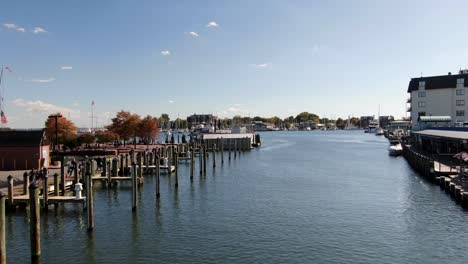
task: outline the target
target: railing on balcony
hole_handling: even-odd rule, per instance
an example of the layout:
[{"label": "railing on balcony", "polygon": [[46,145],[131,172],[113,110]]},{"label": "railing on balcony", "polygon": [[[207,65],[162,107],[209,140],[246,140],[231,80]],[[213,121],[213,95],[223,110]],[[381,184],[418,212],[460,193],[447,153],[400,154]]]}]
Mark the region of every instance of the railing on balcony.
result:
[{"label": "railing on balcony", "polygon": [[407,112],[411,112],[412,108],[411,106],[407,108]]}]

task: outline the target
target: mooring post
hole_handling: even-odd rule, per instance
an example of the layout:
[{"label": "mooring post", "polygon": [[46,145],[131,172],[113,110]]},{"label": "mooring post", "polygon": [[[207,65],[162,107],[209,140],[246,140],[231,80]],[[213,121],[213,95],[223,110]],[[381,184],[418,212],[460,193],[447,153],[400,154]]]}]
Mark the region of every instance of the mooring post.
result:
[{"label": "mooring post", "polygon": [[107,182],[108,187],[112,186],[111,185],[111,177],[112,173],[111,168],[111,161],[107,161],[106,164],[106,166],[108,166]]},{"label": "mooring post", "polygon": [[46,212],[48,209],[48,174],[46,171],[43,176],[43,200],[42,198],[43,203],[43,207]]},{"label": "mooring post", "polygon": [[175,168],[175,187],[178,188],[178,162],[179,164],[178,157],[178,152],[179,151],[175,150],[173,156]]},{"label": "mooring post", "polygon": [[[130,153],[130,157],[128,153],[125,156],[125,166],[124,170],[123,175],[129,175],[129,165],[131,165],[131,163],[134,163],[134,157],[133,148]],[[129,156],[130,158],[132,160],[129,160]]]},{"label": "mooring post", "polygon": [[13,208],[14,204],[14,186],[13,182],[14,178],[10,175],[7,177],[8,185],[8,206],[11,208]]},{"label": "mooring post", "polygon": [[60,182],[61,194],[64,195],[65,195],[65,187],[66,189],[65,182],[65,157],[61,156],[63,157],[60,157],[61,167],[60,166],[61,183]]},{"label": "mooring post", "polygon": [[190,179],[193,179],[194,175],[194,166],[195,168],[194,161],[194,148],[192,147],[190,147],[190,151],[191,167],[191,172]]},{"label": "mooring post", "polygon": [[138,183],[142,183],[143,175],[143,164],[142,153],[140,152],[138,152],[137,157],[138,167],[137,172],[138,170]]},{"label": "mooring post", "polygon": [[87,217],[87,227],[88,231],[92,231],[94,228],[94,210],[93,189],[93,185],[91,169],[91,165],[90,161],[86,161],[86,197]]},{"label": "mooring post", "polygon": [[234,158],[238,157],[237,156],[237,139],[234,139]]},{"label": "mooring post", "polygon": [[212,144],[212,152],[213,168],[217,167],[216,166],[216,157],[215,153],[216,149],[216,144]]},{"label": "mooring post", "polygon": [[223,166],[224,162],[224,140],[221,136],[220,144],[221,144],[220,148],[221,154],[221,163]]},{"label": "mooring post", "polygon": [[206,174],[207,153],[206,147],[208,146],[204,145],[203,148],[203,173]]},{"label": "mooring post", "polygon": [[29,176],[27,172],[24,172],[23,177],[23,195],[27,195],[29,194],[28,190],[29,184]]},{"label": "mooring post", "polygon": [[58,180],[59,176],[58,173],[56,173],[53,175],[54,179],[54,194],[55,196],[59,196],[59,178]]},{"label": "mooring post", "polygon": [[102,176],[106,177],[107,175],[107,158],[102,158],[100,162],[101,162],[102,172],[101,171],[101,176]]},{"label": "mooring post", "polygon": [[203,173],[203,155],[202,146],[199,146],[198,150],[199,154],[198,157],[199,155],[199,163],[200,175],[204,174]]},{"label": "mooring post", "polygon": [[75,184],[79,182],[80,180],[78,172],[78,164],[75,160],[74,158],[72,162],[73,168],[74,179],[75,183],[74,181]]},{"label": "mooring post", "polygon": [[30,199],[29,197],[30,219],[30,225],[31,259],[31,263],[40,263],[41,253],[40,230],[40,213],[38,185],[35,179],[29,186]]},{"label": "mooring post", "polygon": [[156,155],[157,162],[155,163],[156,169],[157,184],[156,187],[156,197],[159,198],[160,196],[160,159],[159,155]]},{"label": "mooring post", "polygon": [[2,192],[0,190],[0,264],[6,264],[6,230],[5,225],[6,227],[5,219],[6,203],[5,205],[6,195]]},{"label": "mooring post", "polygon": [[132,180],[132,210],[135,211],[137,207],[137,176],[136,165],[133,161],[130,172]]},{"label": "mooring post", "polygon": [[232,144],[232,140],[230,137],[228,140],[228,159],[231,160],[231,154]]},{"label": "mooring post", "polygon": [[112,163],[112,176],[118,176],[118,165],[119,161],[118,160],[118,156],[117,156],[113,158]]}]

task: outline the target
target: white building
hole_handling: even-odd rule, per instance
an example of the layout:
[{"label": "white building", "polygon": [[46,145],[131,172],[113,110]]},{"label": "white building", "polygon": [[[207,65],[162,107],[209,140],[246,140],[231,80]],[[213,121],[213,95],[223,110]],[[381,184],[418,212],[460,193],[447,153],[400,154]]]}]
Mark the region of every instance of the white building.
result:
[{"label": "white building", "polygon": [[411,113],[411,120],[413,125],[417,125],[419,116],[450,116],[453,123],[454,122],[463,122],[468,119],[468,100],[466,91],[466,87],[468,87],[468,70],[461,70],[459,74],[453,75],[449,72],[448,75],[414,78],[412,78],[409,84],[407,92],[410,93],[410,97],[407,102],[411,104],[407,111]]}]

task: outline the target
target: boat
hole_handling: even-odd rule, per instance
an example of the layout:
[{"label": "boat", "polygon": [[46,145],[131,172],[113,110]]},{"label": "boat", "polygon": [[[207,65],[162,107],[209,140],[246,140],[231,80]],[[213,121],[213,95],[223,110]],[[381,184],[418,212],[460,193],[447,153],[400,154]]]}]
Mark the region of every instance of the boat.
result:
[{"label": "boat", "polygon": [[384,130],[383,129],[379,127],[379,128],[376,129],[375,135],[379,136],[384,135]]},{"label": "boat", "polygon": [[397,143],[395,143],[391,142],[391,145],[388,147],[389,155],[393,156],[397,156],[401,154],[403,149],[401,144],[398,140]]}]

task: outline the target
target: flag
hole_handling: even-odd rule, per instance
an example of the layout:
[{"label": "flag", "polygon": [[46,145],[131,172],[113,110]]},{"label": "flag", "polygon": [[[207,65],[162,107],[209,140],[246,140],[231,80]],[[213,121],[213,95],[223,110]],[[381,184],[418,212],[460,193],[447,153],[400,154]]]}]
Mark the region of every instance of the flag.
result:
[{"label": "flag", "polygon": [[9,71],[11,74],[12,70],[11,68],[7,66],[7,67],[4,68]]},{"label": "flag", "polygon": [[95,103],[93,99],[91,105],[94,106],[95,106]]},{"label": "flag", "polygon": [[7,117],[2,110],[0,114],[1,119],[1,123],[6,124],[7,122]]}]

